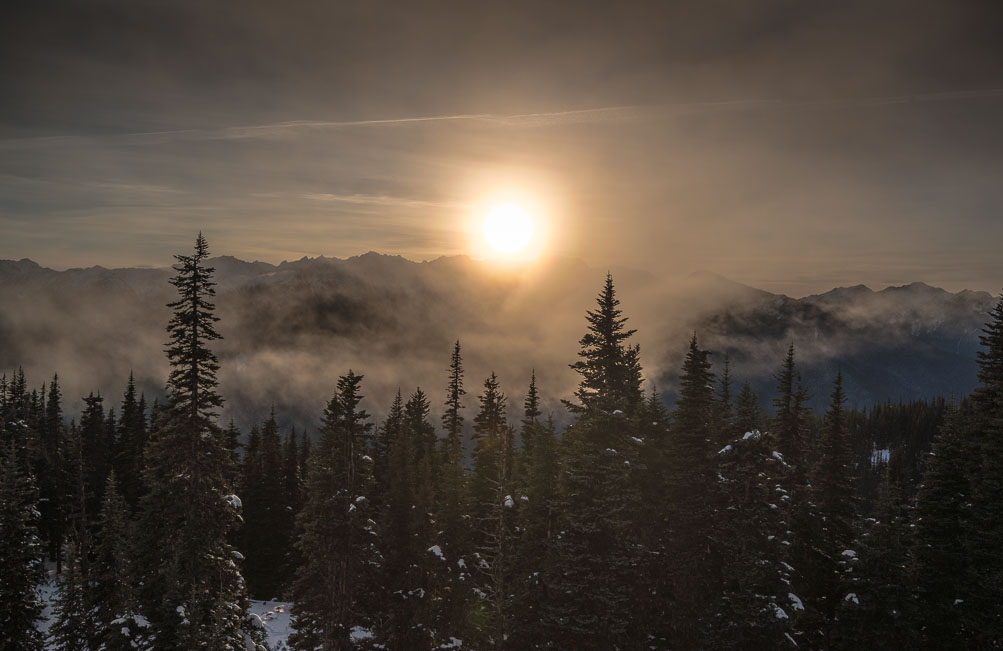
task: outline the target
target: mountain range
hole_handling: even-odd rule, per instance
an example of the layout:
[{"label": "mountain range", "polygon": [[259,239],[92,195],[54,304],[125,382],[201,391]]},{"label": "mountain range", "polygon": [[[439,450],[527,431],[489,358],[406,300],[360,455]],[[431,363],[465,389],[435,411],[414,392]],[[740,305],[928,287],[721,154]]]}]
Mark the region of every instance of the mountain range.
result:
[{"label": "mountain range", "polygon": [[[420,385],[437,408],[442,400],[452,343],[462,341],[470,417],[483,379],[496,370],[515,417],[534,369],[547,409],[562,418],[561,400],[572,393],[578,376],[567,366],[575,361],[587,309],[592,309],[607,272],[573,259],[553,259],[520,269],[499,267],[458,255],[421,263],[373,252],[347,259],[307,258],[275,265],[223,256],[212,259],[218,291],[220,385],[227,402],[224,414],[245,426],[264,417],[273,405],[286,421],[312,428],[338,377],[350,369],[366,375],[364,387],[372,413],[382,414],[398,388],[406,394]],[[823,294],[793,298],[756,289],[707,272],[669,281],[634,270],[612,270],[623,311],[640,344],[646,378],[672,403],[680,365],[692,333],[709,350],[718,373],[726,353],[736,382],[750,381],[766,407],[773,392],[774,374],[789,344],[794,343],[802,376],[813,395],[813,406],[823,407],[837,369],[842,370],[850,403],[862,407],[878,402],[967,394],[975,385],[980,332],[996,299],[983,291],[948,292],[919,282],[875,291],[861,285],[837,288]],[[9,372],[21,365],[34,386],[58,372],[71,412],[91,390],[109,397],[109,404],[117,404],[130,370],[148,397],[160,395],[167,370],[163,349],[172,293],[170,268],[92,268],[56,271],[26,260],[0,262],[0,368]]]}]

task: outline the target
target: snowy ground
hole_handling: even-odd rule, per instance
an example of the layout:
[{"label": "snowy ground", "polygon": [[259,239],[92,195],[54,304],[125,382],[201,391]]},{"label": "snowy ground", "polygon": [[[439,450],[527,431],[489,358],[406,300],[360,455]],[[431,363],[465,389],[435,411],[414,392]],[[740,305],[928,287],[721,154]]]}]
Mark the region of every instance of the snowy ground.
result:
[{"label": "snowy ground", "polygon": [[[250,613],[261,623],[261,628],[265,635],[268,646],[271,651],[284,651],[288,650],[287,639],[291,631],[291,625],[290,604],[286,602],[270,601],[251,601]],[[52,623],[53,617],[52,606],[58,590],[56,583],[54,566],[47,566],[46,570],[47,580],[39,586],[39,594],[44,606],[41,620],[37,626],[43,633],[47,633]]]},{"label": "snowy ground", "polygon": [[286,602],[270,601],[251,601],[251,613],[260,621],[266,636],[266,641],[271,651],[279,651],[287,649],[286,641],[291,631],[291,625],[290,604]]}]

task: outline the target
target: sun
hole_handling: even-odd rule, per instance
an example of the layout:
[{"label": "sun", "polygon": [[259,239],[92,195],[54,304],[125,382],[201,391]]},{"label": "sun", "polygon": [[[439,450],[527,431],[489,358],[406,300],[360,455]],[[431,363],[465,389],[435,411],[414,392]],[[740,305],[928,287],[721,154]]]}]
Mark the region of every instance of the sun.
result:
[{"label": "sun", "polygon": [[528,212],[518,204],[506,203],[493,206],[485,215],[482,226],[483,237],[488,246],[496,252],[505,255],[514,255],[523,252],[531,242],[534,234],[534,225],[533,220]]}]

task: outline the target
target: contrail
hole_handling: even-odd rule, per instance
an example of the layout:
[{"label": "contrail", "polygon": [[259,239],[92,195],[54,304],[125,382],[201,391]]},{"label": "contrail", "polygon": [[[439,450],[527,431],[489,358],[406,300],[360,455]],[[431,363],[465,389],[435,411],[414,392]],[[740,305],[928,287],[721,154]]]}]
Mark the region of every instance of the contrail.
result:
[{"label": "contrail", "polygon": [[845,108],[957,101],[1003,97],[1003,88],[897,95],[813,100],[757,99],[614,106],[554,111],[510,114],[477,113],[360,120],[303,120],[210,129],[185,129],[92,136],[86,135],[64,135],[0,140],[0,150],[55,147],[96,142],[129,145],[153,145],[179,140],[228,140],[273,138],[297,131],[400,127],[434,123],[462,122],[483,123],[504,127],[543,127],[567,124],[582,124],[639,119],[665,119],[677,115],[704,112],[733,112],[742,110]]}]

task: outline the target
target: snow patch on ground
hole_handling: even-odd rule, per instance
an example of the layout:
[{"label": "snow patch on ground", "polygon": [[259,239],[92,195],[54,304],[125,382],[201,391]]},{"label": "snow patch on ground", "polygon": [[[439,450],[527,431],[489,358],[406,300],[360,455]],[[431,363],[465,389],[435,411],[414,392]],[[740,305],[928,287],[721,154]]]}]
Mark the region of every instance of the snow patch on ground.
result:
[{"label": "snow patch on ground", "polygon": [[273,651],[283,651],[289,648],[287,640],[292,631],[291,616],[291,604],[287,602],[271,601],[252,601],[250,603],[250,614],[259,624],[265,636],[265,640],[269,648]]}]

